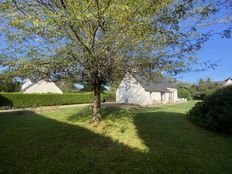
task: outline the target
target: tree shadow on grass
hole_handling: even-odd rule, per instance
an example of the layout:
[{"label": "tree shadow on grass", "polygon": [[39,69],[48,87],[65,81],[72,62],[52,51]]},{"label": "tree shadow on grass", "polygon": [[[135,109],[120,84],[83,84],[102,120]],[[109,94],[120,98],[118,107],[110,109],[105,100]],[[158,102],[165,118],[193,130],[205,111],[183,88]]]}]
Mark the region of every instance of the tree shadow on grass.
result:
[{"label": "tree shadow on grass", "polygon": [[[136,127],[138,135],[143,141],[146,146],[149,147],[149,153],[147,154],[147,158],[154,159],[147,162],[147,167],[152,169],[155,163],[157,173],[230,173],[232,170],[232,166],[228,162],[231,158],[228,152],[232,152],[231,147],[232,141],[225,142],[221,135],[210,132],[196,126],[186,119],[185,114],[170,112],[146,112],[142,113],[138,113],[134,118],[134,123]],[[220,138],[221,143],[217,143]],[[223,157],[223,160],[217,160]]]},{"label": "tree shadow on grass", "polygon": [[[16,113],[1,113],[0,116],[0,173],[34,173],[36,174],[41,173],[45,174],[52,173],[60,174],[69,173],[84,173],[96,174],[123,173],[146,173],[144,174],[154,173],[214,173],[214,168],[209,166],[211,162],[209,158],[214,157],[209,155],[207,159],[210,163],[201,163],[204,158],[202,158],[202,148],[208,148],[208,146],[200,146],[198,141],[203,141],[206,136],[193,135],[201,132],[196,130],[191,124],[187,124],[183,114],[164,112],[143,112],[135,114],[133,119],[138,135],[142,139],[149,149],[148,153],[144,153],[113,140],[112,139],[90,131],[77,125],[73,125],[57,121],[29,111],[19,115]],[[121,110],[115,110],[116,114]],[[112,111],[110,108],[106,112]]]},{"label": "tree shadow on grass", "polygon": [[[119,104],[118,106],[111,106],[103,107],[102,110],[102,114],[103,120],[107,119],[113,121],[124,120],[129,119],[133,119],[136,113],[138,113],[138,111],[144,113],[142,112],[147,112],[147,108],[145,107],[138,106],[134,105],[123,105]],[[155,107],[157,108],[152,108],[153,111],[156,111],[160,109],[159,107]]]},{"label": "tree shadow on grass", "polygon": [[[119,105],[119,107],[111,106],[102,106],[101,110],[102,118],[103,120],[107,118],[108,119],[114,120],[121,119],[126,117],[127,110]],[[72,122],[79,121],[86,121],[91,120],[92,114],[92,107],[90,106],[86,107],[82,107],[78,112],[78,113],[71,115],[67,117],[67,120]],[[129,109],[128,110],[129,112]]]},{"label": "tree shadow on grass", "polygon": [[78,113],[71,115],[67,117],[67,120],[71,122],[81,121],[82,122],[86,121],[91,120],[92,108],[91,106],[87,106],[89,107],[84,107],[79,110]]},{"label": "tree shadow on grass", "polygon": [[32,112],[25,112],[19,116],[18,113],[1,113],[0,116],[1,123],[0,128],[0,135],[1,139],[0,146],[0,173],[44,173],[42,174],[51,173],[69,173],[133,173],[141,173],[137,166],[141,160],[139,159],[144,158],[143,154],[109,138],[93,133],[87,129],[57,121]]}]

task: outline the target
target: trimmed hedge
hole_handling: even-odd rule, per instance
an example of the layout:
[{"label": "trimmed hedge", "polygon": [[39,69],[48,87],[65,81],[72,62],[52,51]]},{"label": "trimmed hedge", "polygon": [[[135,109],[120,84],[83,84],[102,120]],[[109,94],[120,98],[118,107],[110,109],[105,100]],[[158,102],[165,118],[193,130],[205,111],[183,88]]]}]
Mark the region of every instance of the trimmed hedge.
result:
[{"label": "trimmed hedge", "polygon": [[232,86],[230,86],[218,90],[212,94],[206,97],[203,102],[200,102],[196,104],[196,106],[191,109],[187,115],[190,120],[194,123],[209,130],[218,131],[216,132],[232,133]]},{"label": "trimmed hedge", "polygon": [[[85,93],[75,93],[55,94],[50,94],[52,93],[44,94],[34,94],[14,93],[0,93],[0,107],[8,107],[19,108],[34,107],[43,106],[62,105],[75,104],[92,103],[93,101],[93,95],[90,91]],[[109,93],[105,93],[101,95],[101,100],[104,101],[115,101],[115,93],[111,92]]]}]

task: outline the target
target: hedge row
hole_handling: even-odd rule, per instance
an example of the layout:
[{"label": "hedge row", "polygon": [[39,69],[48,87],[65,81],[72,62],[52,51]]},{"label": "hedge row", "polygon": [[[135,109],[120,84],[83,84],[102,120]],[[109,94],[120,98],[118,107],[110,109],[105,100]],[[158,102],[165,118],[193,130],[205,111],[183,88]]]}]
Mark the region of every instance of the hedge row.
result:
[{"label": "hedge row", "polygon": [[[61,105],[76,104],[91,103],[93,100],[93,94],[89,92],[85,92],[87,93],[75,93],[55,94],[50,94],[52,93],[46,94],[33,94],[13,93],[0,93],[0,107],[6,107],[20,108],[33,107],[44,106]],[[113,93],[106,93],[101,96],[102,101],[115,101],[115,93],[111,92]]]}]

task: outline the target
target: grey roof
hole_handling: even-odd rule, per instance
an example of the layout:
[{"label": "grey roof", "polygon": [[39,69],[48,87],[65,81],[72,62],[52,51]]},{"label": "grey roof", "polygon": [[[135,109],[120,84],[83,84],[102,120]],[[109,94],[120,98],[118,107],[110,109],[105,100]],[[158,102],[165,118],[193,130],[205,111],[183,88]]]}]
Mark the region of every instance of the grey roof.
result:
[{"label": "grey roof", "polygon": [[232,77],[230,77],[225,80],[224,81],[232,80]]},{"label": "grey roof", "polygon": [[174,80],[170,78],[166,77],[159,79],[161,80],[155,81],[155,82],[139,75],[135,75],[133,76],[137,81],[146,91],[155,92],[169,92],[171,91],[166,88],[176,88],[176,84]]},{"label": "grey roof", "polygon": [[33,83],[29,85],[23,89],[21,90],[24,91],[25,91],[35,84],[36,83]]},{"label": "grey roof", "polygon": [[232,80],[232,77],[230,77],[222,81],[217,81],[216,83],[220,84],[224,84],[225,83],[229,80]]}]

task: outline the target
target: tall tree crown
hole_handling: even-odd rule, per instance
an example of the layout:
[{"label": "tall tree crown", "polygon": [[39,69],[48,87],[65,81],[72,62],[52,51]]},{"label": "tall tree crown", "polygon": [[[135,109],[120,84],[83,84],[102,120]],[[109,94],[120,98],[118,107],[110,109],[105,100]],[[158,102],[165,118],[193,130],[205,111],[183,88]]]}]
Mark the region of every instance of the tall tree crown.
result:
[{"label": "tall tree crown", "polygon": [[[64,76],[68,76],[91,84],[98,83],[108,83],[117,78],[122,76],[126,71],[131,71],[135,70],[141,72],[158,75],[167,74],[175,74],[187,71],[192,70],[192,65],[198,63],[195,53],[201,48],[202,44],[208,40],[215,32],[208,30],[207,27],[217,22],[223,22],[228,24],[221,34],[224,37],[230,37],[230,30],[231,14],[226,14],[218,19],[217,15],[222,7],[228,7],[231,5],[229,0],[219,1],[209,1],[189,0],[185,1],[161,0],[90,0],[14,0],[10,1],[1,1],[0,6],[1,10],[0,14],[2,26],[1,30],[8,45],[1,50],[1,65],[7,67],[7,73],[12,75],[25,77],[26,76],[57,78]],[[207,68],[213,64],[205,64]]]}]

